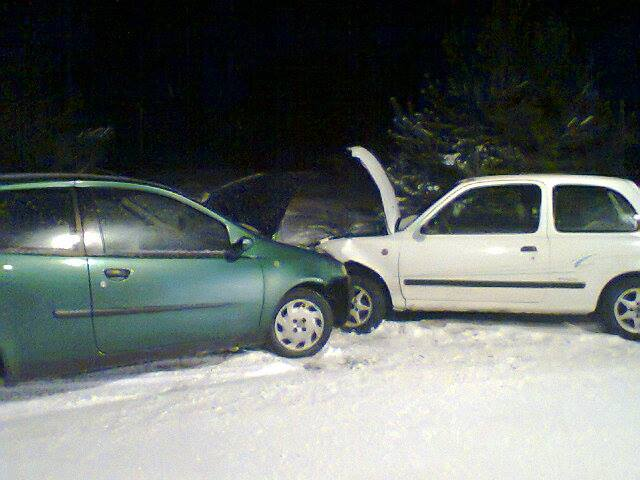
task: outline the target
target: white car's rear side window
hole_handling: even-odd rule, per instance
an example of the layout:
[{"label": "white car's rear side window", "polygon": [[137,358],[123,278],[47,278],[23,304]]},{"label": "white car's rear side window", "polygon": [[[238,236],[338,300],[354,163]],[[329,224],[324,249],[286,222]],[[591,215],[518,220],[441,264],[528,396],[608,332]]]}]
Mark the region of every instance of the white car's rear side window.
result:
[{"label": "white car's rear side window", "polygon": [[635,210],[627,199],[619,193],[605,187],[581,185],[561,185],[554,188],[553,196],[555,229],[560,232],[594,232],[598,233],[615,232],[632,232],[636,230]]}]

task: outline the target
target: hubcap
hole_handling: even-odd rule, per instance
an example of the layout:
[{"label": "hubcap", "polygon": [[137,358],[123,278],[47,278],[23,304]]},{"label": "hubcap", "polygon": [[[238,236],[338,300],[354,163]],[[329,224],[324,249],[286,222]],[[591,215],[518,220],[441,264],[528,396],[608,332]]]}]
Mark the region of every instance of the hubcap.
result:
[{"label": "hubcap", "polygon": [[351,307],[348,319],[345,323],[345,326],[352,328],[358,327],[366,323],[371,316],[373,309],[373,303],[370,294],[360,286],[354,285],[354,294],[351,300]]},{"label": "hubcap", "polygon": [[615,317],[620,327],[628,332],[636,334],[640,333],[640,288],[633,288],[627,290],[620,295],[616,301],[614,307],[614,311]]},{"label": "hubcap", "polygon": [[301,351],[309,349],[320,340],[324,327],[324,317],[319,307],[311,301],[304,299],[297,299],[286,303],[279,311],[275,319],[275,334],[276,338],[285,348],[295,351]]}]

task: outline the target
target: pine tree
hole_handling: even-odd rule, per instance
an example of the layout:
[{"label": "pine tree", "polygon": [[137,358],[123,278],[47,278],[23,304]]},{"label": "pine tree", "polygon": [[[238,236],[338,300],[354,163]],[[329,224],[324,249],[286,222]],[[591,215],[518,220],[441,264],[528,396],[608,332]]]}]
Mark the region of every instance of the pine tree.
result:
[{"label": "pine tree", "polygon": [[630,146],[638,143],[636,116],[627,116],[622,103],[615,112],[609,102],[600,97],[594,78],[586,60],[580,58],[570,31],[563,23],[554,18],[537,16],[527,1],[506,2],[496,1],[490,15],[483,21],[479,32],[475,34],[466,29],[456,30],[446,37],[443,43],[452,74],[441,82],[427,77],[417,107],[411,104],[404,107],[395,99],[391,99],[394,115],[391,136],[395,146],[395,154],[389,172],[400,193],[406,213],[412,213],[430,203],[459,179],[479,175],[526,172],[562,172],[624,175],[626,153]]}]

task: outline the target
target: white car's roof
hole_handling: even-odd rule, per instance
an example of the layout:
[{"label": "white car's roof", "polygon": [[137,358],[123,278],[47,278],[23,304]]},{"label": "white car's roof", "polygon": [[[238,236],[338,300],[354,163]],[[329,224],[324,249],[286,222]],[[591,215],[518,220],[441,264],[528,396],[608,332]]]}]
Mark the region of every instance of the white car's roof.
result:
[{"label": "white car's roof", "polygon": [[635,185],[632,181],[616,177],[589,175],[557,174],[517,174],[515,175],[500,175],[476,177],[463,180],[461,183],[476,183],[500,181],[533,181],[540,182],[551,185],[560,184],[577,184],[600,185],[610,186],[619,185],[623,185],[627,186],[631,184]]},{"label": "white car's roof", "polygon": [[[512,182],[537,182],[551,188],[560,184],[571,184],[601,186],[609,188],[623,194],[633,205],[640,212],[640,190],[634,182],[621,178],[591,175],[551,174],[523,174],[486,176],[464,179],[457,186],[434,204],[432,208],[461,187],[478,184],[485,184],[490,185],[495,183]],[[400,211],[394,188],[381,164],[373,154],[363,147],[357,146],[349,148],[353,157],[357,158],[368,172],[379,189],[385,214],[388,233],[394,233],[400,216]]]}]

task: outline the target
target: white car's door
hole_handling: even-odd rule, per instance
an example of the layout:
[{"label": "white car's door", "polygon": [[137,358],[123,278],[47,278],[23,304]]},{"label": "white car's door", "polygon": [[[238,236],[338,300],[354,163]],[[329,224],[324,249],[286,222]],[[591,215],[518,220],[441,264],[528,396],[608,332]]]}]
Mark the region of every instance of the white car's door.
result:
[{"label": "white car's door", "polygon": [[542,182],[499,182],[495,181],[460,187],[451,199],[439,208],[415,222],[411,229],[401,236],[399,271],[401,287],[409,309],[427,310],[545,311],[541,304],[548,289],[558,287],[548,280],[547,200]]}]

